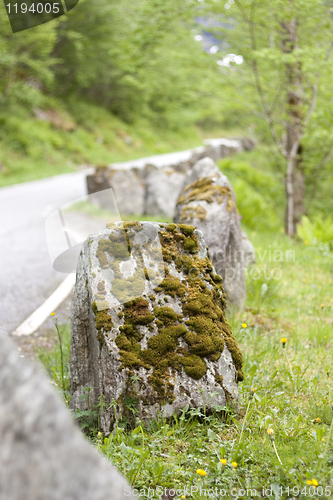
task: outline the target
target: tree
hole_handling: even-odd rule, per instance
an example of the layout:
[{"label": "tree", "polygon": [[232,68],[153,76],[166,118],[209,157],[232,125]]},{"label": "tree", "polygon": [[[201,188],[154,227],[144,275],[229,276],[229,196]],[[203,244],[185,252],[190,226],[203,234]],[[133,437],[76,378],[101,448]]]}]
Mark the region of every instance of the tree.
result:
[{"label": "tree", "polygon": [[[244,63],[236,68],[225,68],[222,73],[233,86],[234,98],[258,117],[265,121],[282,164],[286,195],[286,231],[289,236],[295,235],[297,225],[306,211],[305,200],[305,190],[307,178],[311,177],[328,159],[333,147],[333,138],[330,134],[323,155],[320,150],[312,151],[310,160],[308,147],[309,133],[321,125],[318,103],[325,94],[331,101],[333,97],[332,81],[333,69],[330,61],[333,45],[332,1],[319,0],[269,0],[229,0],[227,12],[222,14],[214,1],[207,0],[205,7],[230,25],[225,29],[220,29],[220,36],[228,43],[228,51],[243,55]],[[316,157],[316,164],[311,160]]]},{"label": "tree", "polygon": [[56,38],[55,22],[53,22],[21,32],[13,34],[7,17],[5,8],[2,4],[0,7],[0,110],[14,103],[21,102],[30,104],[38,102],[40,94],[39,90],[43,85],[47,85],[51,83],[53,79],[51,67],[52,62],[50,57]]},{"label": "tree", "polygon": [[197,111],[200,106],[200,101],[198,97],[205,87],[208,72],[212,73],[213,60],[201,50],[201,46],[190,35],[194,15],[193,7],[197,2],[193,0],[183,3],[176,0],[93,0],[80,0],[79,5],[71,12],[59,20],[57,31],[57,39],[52,56],[58,60],[55,69],[58,95],[62,97],[72,94],[77,94],[94,101],[126,120],[131,121],[140,116],[145,116],[149,119],[158,119],[160,126],[164,121],[168,125],[173,124],[188,115],[192,124],[195,120]]}]

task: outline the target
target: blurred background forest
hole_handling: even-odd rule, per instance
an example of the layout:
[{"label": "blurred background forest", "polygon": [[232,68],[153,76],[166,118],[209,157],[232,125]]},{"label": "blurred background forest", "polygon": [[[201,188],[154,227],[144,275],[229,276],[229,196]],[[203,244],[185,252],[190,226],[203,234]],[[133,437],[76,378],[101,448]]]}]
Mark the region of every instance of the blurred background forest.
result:
[{"label": "blurred background forest", "polygon": [[[220,167],[235,188],[239,210],[248,228],[281,229],[285,221],[288,144],[297,131],[300,138],[294,168],[304,184],[304,204],[297,217],[308,214],[319,235],[333,208],[330,183],[333,166],[332,150],[333,142],[332,122],[333,102],[331,49],[333,39],[331,2],[296,0],[271,0],[269,13],[266,2],[229,0],[224,3],[212,0],[121,0],[80,0],[79,5],[68,14],[47,24],[16,34],[12,33],[3,5],[0,10],[0,186],[73,171],[79,167],[123,160],[198,146],[205,137],[229,137],[250,136],[257,140],[257,148],[221,161]],[[296,39],[290,30],[295,25]]]}]

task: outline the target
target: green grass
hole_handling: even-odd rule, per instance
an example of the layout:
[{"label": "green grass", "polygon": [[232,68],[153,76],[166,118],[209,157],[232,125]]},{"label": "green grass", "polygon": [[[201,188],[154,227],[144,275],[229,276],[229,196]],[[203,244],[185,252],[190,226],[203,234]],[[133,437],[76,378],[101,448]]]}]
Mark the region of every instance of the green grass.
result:
[{"label": "green grass", "polygon": [[127,215],[123,214],[119,217],[110,210],[104,209],[87,201],[78,202],[70,206],[66,211],[75,211],[87,214],[97,219],[106,219],[110,221],[114,220],[133,221],[142,221],[165,222],[172,222],[171,219],[161,215],[161,216],[142,215],[134,214],[129,214]]},{"label": "green grass", "polygon": [[[333,344],[332,339],[333,305],[332,288],[333,254],[318,247],[311,247],[288,239],[283,233],[259,233],[248,230],[248,234],[256,249],[258,262],[249,270],[247,277],[248,300],[245,312],[229,318],[244,355],[245,380],[240,385],[240,414],[236,415],[227,410],[221,415],[206,415],[203,409],[189,411],[169,421],[160,421],[147,426],[138,421],[135,430],[127,430],[119,423],[110,438],[94,434],[93,441],[97,447],[128,479],[141,493],[141,497],[154,498],[147,491],[148,487],[186,489],[175,496],[177,500],[184,494],[186,498],[202,498],[205,494],[195,490],[200,486],[205,490],[218,488],[226,491],[225,498],[258,498],[262,488],[272,488],[272,498],[331,498],[333,469],[333,437],[330,431],[332,416],[332,364]],[[234,493],[242,489],[257,489],[258,496],[245,492],[232,496],[232,487]],[[314,477],[320,485],[316,490],[308,484]],[[267,428],[274,430],[274,442],[268,437]],[[286,348],[282,347],[281,338],[287,338]],[[207,474],[201,477],[197,472],[199,468]],[[231,462],[237,462],[237,467],[232,467]],[[221,463],[221,459],[227,460],[226,465]]]},{"label": "green grass", "polygon": [[[66,103],[57,101],[48,97],[44,106],[46,110],[53,109],[60,118],[60,124],[56,125],[36,118],[32,112],[22,106],[16,106],[0,113],[0,187],[76,171],[82,165],[110,164],[114,162],[125,161],[156,154],[166,153],[191,148],[202,145],[204,137],[229,135],[225,130],[203,130],[193,125],[176,130],[160,128],[146,119],[138,118],[136,122],[131,124],[125,123],[102,107],[77,99],[71,99]],[[74,130],[66,130],[67,124],[74,124]]]},{"label": "green grass", "polygon": [[[70,325],[66,323],[58,326],[61,343],[59,341],[59,336],[57,342],[53,345],[52,349],[48,350],[43,348],[37,348],[37,352],[39,360],[42,364],[50,377],[59,390],[61,390],[67,402],[69,398],[70,380],[69,362],[70,360],[70,344],[71,334]],[[61,351],[60,347],[62,347],[63,359],[61,356]],[[57,319],[55,319],[55,328],[56,330]]]}]

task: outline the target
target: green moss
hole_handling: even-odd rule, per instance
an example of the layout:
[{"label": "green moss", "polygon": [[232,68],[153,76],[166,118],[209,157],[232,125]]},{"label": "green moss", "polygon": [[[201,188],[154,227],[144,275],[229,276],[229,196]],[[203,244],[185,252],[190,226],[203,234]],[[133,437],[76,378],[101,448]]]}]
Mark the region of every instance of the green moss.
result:
[{"label": "green moss", "polygon": [[156,272],[151,268],[144,268],[144,270],[145,278],[150,281],[153,281],[156,277]]},{"label": "green moss", "polygon": [[105,252],[99,247],[98,246],[96,253],[96,257],[97,257],[102,268],[108,268],[108,260]]},{"label": "green moss", "polygon": [[141,295],[145,287],[145,278],[139,270],[137,270],[132,277],[127,278],[126,280],[120,277],[113,278],[111,291],[116,298],[121,302],[126,302],[129,297]]},{"label": "green moss", "polygon": [[189,376],[197,380],[199,380],[206,374],[207,368],[205,361],[201,357],[191,354],[193,355],[181,357],[179,362],[183,365],[185,373]]},{"label": "green moss", "polygon": [[[236,367],[238,380],[242,380],[242,356],[224,314],[225,306],[225,296],[222,285],[222,278],[214,273],[212,264],[208,257],[202,259],[198,258],[199,245],[194,226],[169,224],[162,225],[159,234],[163,252],[165,276],[162,282],[154,289],[154,293],[145,298],[142,295],[146,280],[156,275],[151,268],[145,269],[137,248],[133,246],[132,251],[141,270],[140,275],[123,280],[119,270],[119,265],[132,245],[137,225],[128,225],[125,229],[125,237],[117,244],[109,238],[112,248],[116,248],[115,256],[110,254],[110,244],[105,240],[101,242],[100,251],[112,258],[110,266],[114,272],[112,291],[118,298],[128,296],[129,290],[139,297],[131,301],[124,301],[123,310],[124,324],[119,327],[119,334],[116,338],[116,343],[119,349],[122,367],[131,370],[141,367],[152,370],[149,380],[157,400],[161,402],[172,401],[174,397],[172,385],[169,378],[172,372],[184,370],[187,375],[198,380],[207,372],[206,361],[218,361],[225,346],[229,349]],[[154,294],[165,293],[164,300],[171,297],[182,304],[182,314],[176,313],[173,308],[163,304],[162,299]],[[174,262],[177,270],[185,273],[188,277],[182,281],[169,273],[168,262]],[[147,339],[147,347],[143,350],[140,343],[144,335],[143,327],[147,327],[152,332],[159,332]],[[215,378],[216,382],[222,385],[223,378]],[[102,317],[98,321],[103,322]]]},{"label": "green moss", "polygon": [[177,228],[176,224],[171,223],[167,225],[166,228],[167,231],[172,232]]},{"label": "green moss", "polygon": [[104,344],[104,332],[110,331],[114,325],[111,317],[108,313],[108,309],[98,311],[98,308],[95,300],[92,304],[92,308],[95,315],[95,320],[96,328],[98,332],[97,335],[101,350]]},{"label": "green moss", "polygon": [[130,322],[131,325],[146,325],[150,323],[155,319],[153,314],[150,311],[148,307],[149,304],[147,300],[142,297],[139,297],[135,299],[124,304],[124,309],[125,323]]},{"label": "green moss", "polygon": [[112,329],[113,325],[112,319],[110,315],[107,312],[107,310],[103,310],[96,313],[95,317],[96,323],[96,327],[98,330],[103,328],[104,331],[109,331]]},{"label": "green moss", "polygon": [[178,228],[179,228],[181,232],[187,236],[192,236],[195,229],[195,227],[193,225],[179,224],[178,223]]},{"label": "green moss", "polygon": [[147,325],[152,322],[155,318],[148,308],[148,301],[141,297],[137,298],[124,304],[124,326],[119,327],[120,333],[116,338],[116,343],[120,350],[120,355],[122,363],[124,367],[143,366],[147,367],[141,358],[141,347],[139,341],[142,339],[142,335],[137,325]]},{"label": "green moss", "polygon": [[229,212],[232,208],[236,208],[230,187],[226,186],[220,186],[219,184],[215,184],[213,177],[200,177],[187,186],[178,200],[178,205],[187,205],[191,202],[198,201],[205,201],[208,203],[212,203],[215,201],[220,204],[227,198],[227,209]]},{"label": "green moss", "polygon": [[164,291],[164,293],[174,298],[177,296],[180,297],[184,297],[186,292],[186,288],[184,284],[183,285],[179,279],[169,275],[165,277],[165,278],[159,286],[159,287],[155,288],[155,291],[160,290],[160,291]]},{"label": "green moss", "polygon": [[178,224],[175,229],[171,232],[163,231],[159,231],[160,239],[162,247],[162,252],[165,262],[169,263],[173,261],[176,261],[179,256],[180,255],[188,253],[193,254],[197,253],[199,250],[199,245],[197,237],[194,233],[195,227],[193,226],[182,224]]},{"label": "green moss", "polygon": [[174,322],[177,321],[181,321],[183,318],[181,314],[177,314],[172,308],[166,306],[162,307],[157,307],[157,305],[154,309],[154,313],[156,318],[158,318],[163,325],[170,325]]},{"label": "green moss", "polygon": [[203,207],[200,205],[196,205],[198,206],[184,206],[181,211],[181,219],[184,221],[197,219],[201,221],[205,221],[206,219],[207,214],[207,210]]},{"label": "green moss", "polygon": [[184,249],[190,252],[191,253],[195,253],[197,250],[197,241],[193,238],[187,237],[184,241]]}]

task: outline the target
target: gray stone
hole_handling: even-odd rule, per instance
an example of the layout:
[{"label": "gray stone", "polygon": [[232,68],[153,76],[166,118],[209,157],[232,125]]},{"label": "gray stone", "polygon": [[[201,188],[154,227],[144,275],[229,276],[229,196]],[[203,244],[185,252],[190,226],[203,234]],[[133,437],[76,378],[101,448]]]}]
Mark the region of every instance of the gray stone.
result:
[{"label": "gray stone", "polygon": [[172,167],[167,167],[169,168],[157,169],[149,174],[146,180],[145,204],[144,213],[154,216],[162,216],[170,218],[172,220],[174,213],[177,200],[181,191],[185,176],[185,173],[180,169],[176,169]]},{"label": "gray stone", "polygon": [[243,147],[242,142],[238,139],[207,139],[204,141],[206,145],[204,157],[209,157],[215,161],[232,155],[243,151]]},{"label": "gray stone", "polygon": [[94,174],[87,175],[86,179],[87,183],[87,191],[89,195],[107,189],[111,187],[109,182],[108,175],[108,171],[107,167],[96,167]]},{"label": "gray stone", "polygon": [[199,161],[187,175],[185,179],[183,192],[178,200],[174,220],[178,223],[192,224],[202,231],[209,250],[210,257],[217,271],[223,278],[223,284],[226,292],[228,307],[239,309],[244,308],[246,295],[244,265],[242,246],[242,236],[240,223],[236,205],[235,195],[231,185],[226,176],[222,174],[210,158],[206,158]]},{"label": "gray stone", "polygon": [[77,277],[72,306],[71,374],[71,408],[86,409],[87,401],[82,397],[87,387],[91,387],[90,404],[95,406],[103,395],[105,403],[100,416],[101,427],[106,434],[112,431],[115,418],[114,411],[116,406],[117,418],[125,417],[131,421],[136,417],[145,422],[160,416],[169,417],[186,406],[213,408],[216,404],[224,406],[227,401],[237,409],[238,393],[237,380],[242,380],[242,357],[225,316],[225,297],[220,278],[215,272],[207,254],[206,245],[201,232],[191,226],[145,222],[113,224],[89,237],[82,250],[77,269]]},{"label": "gray stone", "polygon": [[242,248],[244,263],[244,267],[248,267],[256,262],[255,251],[255,250],[247,235],[243,230],[242,232]]},{"label": "gray stone", "polygon": [[122,170],[114,169],[109,172],[108,176],[110,187],[112,187],[120,215],[134,215],[132,214],[142,215],[144,211],[145,183],[142,175],[138,173],[139,169]]},{"label": "gray stone", "polygon": [[250,137],[240,137],[236,140],[239,140],[241,143],[244,151],[249,151],[253,150],[256,146],[257,142],[254,138]]},{"label": "gray stone", "polygon": [[123,493],[127,484],[124,478],[87,441],[75,425],[60,396],[37,367],[21,357],[8,339],[0,334],[0,500],[124,500],[129,497]]},{"label": "gray stone", "polygon": [[[201,158],[210,157],[215,161],[233,154],[253,147],[252,139],[246,138],[238,139],[205,139],[205,146],[193,149],[189,157],[175,164],[165,165],[157,163],[158,156],[152,157],[152,161],[156,161],[158,166],[150,164],[145,165],[140,161],[132,161],[135,166],[127,165],[126,169],[101,166],[97,165],[95,173],[87,176],[87,183],[88,195],[112,188],[120,215],[147,215],[168,217],[172,219],[174,215],[176,202],[182,190],[185,175]],[[91,199],[96,205],[113,211],[112,200],[107,192]]]}]

